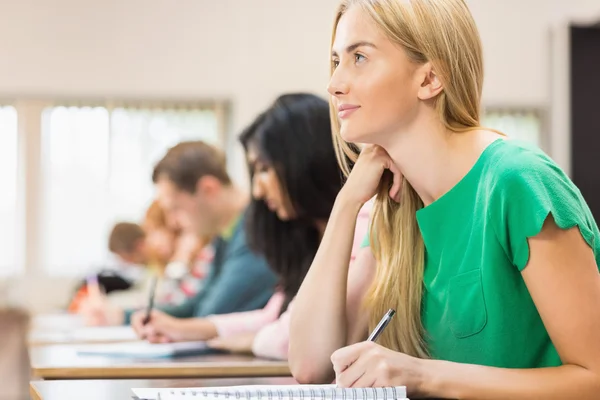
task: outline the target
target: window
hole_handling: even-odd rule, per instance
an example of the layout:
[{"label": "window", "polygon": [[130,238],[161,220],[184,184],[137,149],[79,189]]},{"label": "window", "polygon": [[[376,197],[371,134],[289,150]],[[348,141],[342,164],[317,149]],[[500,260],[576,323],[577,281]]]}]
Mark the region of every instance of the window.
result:
[{"label": "window", "polygon": [[97,266],[108,260],[107,236],[114,223],[120,221],[140,221],[154,194],[151,175],[154,165],[170,147],[183,140],[203,140],[222,146],[217,115],[213,110],[191,109],[140,109],[124,107],[110,109],[106,107],[53,107],[45,110],[42,131],[43,211],[41,215],[41,257],[43,268],[49,275],[74,275],[83,273],[93,265]]},{"label": "window", "polygon": [[150,202],[153,196],[153,187],[151,176],[154,166],[169,148],[182,141],[200,139],[215,145],[221,145],[215,112],[204,110],[175,111],[171,110],[147,110],[118,108],[111,113],[110,164],[111,176],[109,182],[109,189],[111,196],[111,214],[113,218],[137,220],[142,217],[143,205]]},{"label": "window", "polygon": [[530,142],[535,144],[543,148],[546,143],[544,142],[545,138],[543,132],[543,126],[541,112],[536,109],[524,109],[520,110],[502,109],[487,109],[482,119],[482,126],[495,129],[513,138]]},{"label": "window", "polygon": [[105,254],[102,244],[106,242],[107,202],[109,129],[109,114],[105,108],[71,108],[59,107],[46,110],[43,115],[42,146],[42,230],[41,259],[47,271],[59,274],[76,271],[93,263],[101,263]]},{"label": "window", "polygon": [[12,276],[21,270],[17,249],[20,244],[17,228],[18,219],[17,206],[18,141],[17,128],[17,113],[14,107],[6,106],[0,108],[0,186],[3,192],[0,198],[0,276]]}]

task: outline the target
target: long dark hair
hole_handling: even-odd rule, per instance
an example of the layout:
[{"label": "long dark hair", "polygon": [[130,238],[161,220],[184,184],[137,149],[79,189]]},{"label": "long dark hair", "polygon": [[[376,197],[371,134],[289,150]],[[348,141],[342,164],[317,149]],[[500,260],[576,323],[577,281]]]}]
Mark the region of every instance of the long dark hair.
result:
[{"label": "long dark hair", "polygon": [[[282,313],[296,294],[312,262],[320,243],[320,234],[315,222],[328,220],[336,197],[343,184],[342,173],[337,163],[332,138],[328,103],[319,97],[309,94],[283,94],[242,133],[240,139],[247,153],[250,148],[255,151],[260,162],[274,169],[281,188],[288,196],[294,209],[295,218],[284,222],[260,200],[253,200],[248,210],[246,226],[249,247],[263,256],[280,278],[280,286],[285,295],[286,300],[282,309]],[[254,171],[250,166],[251,178]]]}]

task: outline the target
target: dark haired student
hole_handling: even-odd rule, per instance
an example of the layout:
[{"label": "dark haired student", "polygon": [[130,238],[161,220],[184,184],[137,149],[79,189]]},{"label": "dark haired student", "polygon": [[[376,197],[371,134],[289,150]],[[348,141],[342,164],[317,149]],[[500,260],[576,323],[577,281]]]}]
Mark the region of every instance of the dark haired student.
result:
[{"label": "dark haired student", "polygon": [[[143,315],[135,316],[132,323],[139,335],[155,342],[217,339],[211,342],[211,346],[232,351],[253,353],[260,356],[283,359],[287,357],[291,303],[314,258],[332,209],[334,201],[342,185],[342,174],[337,164],[332,138],[327,101],[308,94],[291,94],[281,96],[244,131],[241,137],[251,173],[253,200],[248,210],[246,228],[249,246],[266,259],[279,278],[278,290],[262,310],[190,319],[177,319],[159,312],[153,315],[150,323],[144,326],[142,322]],[[360,241],[368,229],[368,205],[358,217],[359,223],[355,232],[355,249],[359,248]]]}]

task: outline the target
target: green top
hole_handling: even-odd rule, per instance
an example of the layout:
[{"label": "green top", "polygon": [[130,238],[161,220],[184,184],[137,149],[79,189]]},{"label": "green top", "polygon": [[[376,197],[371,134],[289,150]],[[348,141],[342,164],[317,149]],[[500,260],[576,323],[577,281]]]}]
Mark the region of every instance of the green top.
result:
[{"label": "green top", "polygon": [[448,192],[430,205],[417,211],[416,217],[424,240],[426,250],[422,315],[429,351],[432,358],[458,362],[508,368],[530,368],[558,366],[561,362],[520,273],[528,264],[529,250],[527,238],[535,236],[541,231],[544,222],[550,213],[561,230],[578,226],[583,238],[593,250],[598,265],[600,255],[599,230],[579,190],[558,166],[540,150],[533,146],[519,141],[499,139],[487,147],[467,175]]}]

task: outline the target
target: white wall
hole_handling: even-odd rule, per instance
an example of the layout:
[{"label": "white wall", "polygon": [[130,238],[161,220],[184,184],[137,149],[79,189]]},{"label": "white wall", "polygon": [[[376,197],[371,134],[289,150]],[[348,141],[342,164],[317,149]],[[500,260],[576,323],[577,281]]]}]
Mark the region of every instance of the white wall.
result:
[{"label": "white wall", "polygon": [[600,21],[600,0],[467,0],[479,27],[484,47],[484,53],[486,64],[486,77],[483,96],[485,104],[507,106],[518,105],[544,107],[548,114],[549,153],[559,165],[570,174],[570,168],[569,69],[568,23],[587,23]]},{"label": "white wall", "polygon": [[[38,97],[216,98],[230,100],[233,107],[231,132],[236,133],[281,92],[296,90],[309,91],[325,95],[328,73],[330,28],[336,0],[4,0],[0,0],[0,98],[25,96]],[[550,106],[551,98],[565,100],[567,70],[563,68],[551,75],[550,28],[559,25],[564,26],[569,19],[600,19],[600,0],[468,0],[480,30],[485,49],[486,73],[484,100],[485,104]],[[568,121],[560,116],[554,123],[552,154],[564,167],[568,160]],[[246,176],[240,151],[232,134],[230,169],[237,181],[245,181]],[[15,289],[22,297],[47,289],[49,281],[28,283],[27,290]],[[66,282],[56,281],[51,285],[68,297]],[[559,46],[564,56],[554,53],[554,62],[567,56],[564,46]],[[562,91],[551,90],[562,79]]]},{"label": "white wall", "polygon": [[[78,0],[0,0],[0,94],[16,94],[76,96],[96,96],[212,98],[230,99],[233,106],[232,132],[237,132],[276,96],[283,91],[304,90],[323,93],[327,80],[329,26],[335,1],[327,0],[125,0],[84,1]],[[234,175],[245,178],[245,173],[238,168],[242,163],[231,162]]]},{"label": "white wall", "polygon": [[467,0],[470,6],[480,30],[485,52],[486,70],[486,80],[484,98],[487,102],[506,104],[542,105],[549,103],[550,87],[550,29],[557,24],[571,20],[592,19],[600,20],[600,0]]},{"label": "white wall", "polygon": [[[233,105],[232,131],[237,132],[277,95],[284,91],[305,90],[324,94],[327,81],[328,47],[332,16],[337,0],[55,0],[0,0],[0,97],[13,95],[50,96],[217,98],[230,99]],[[594,0],[469,0],[484,42],[487,74],[484,99],[487,104],[516,105],[548,105],[550,92],[550,58],[549,29],[552,24],[572,18],[600,17],[600,1]],[[234,176],[245,179],[239,151],[232,157],[231,166]]]}]

